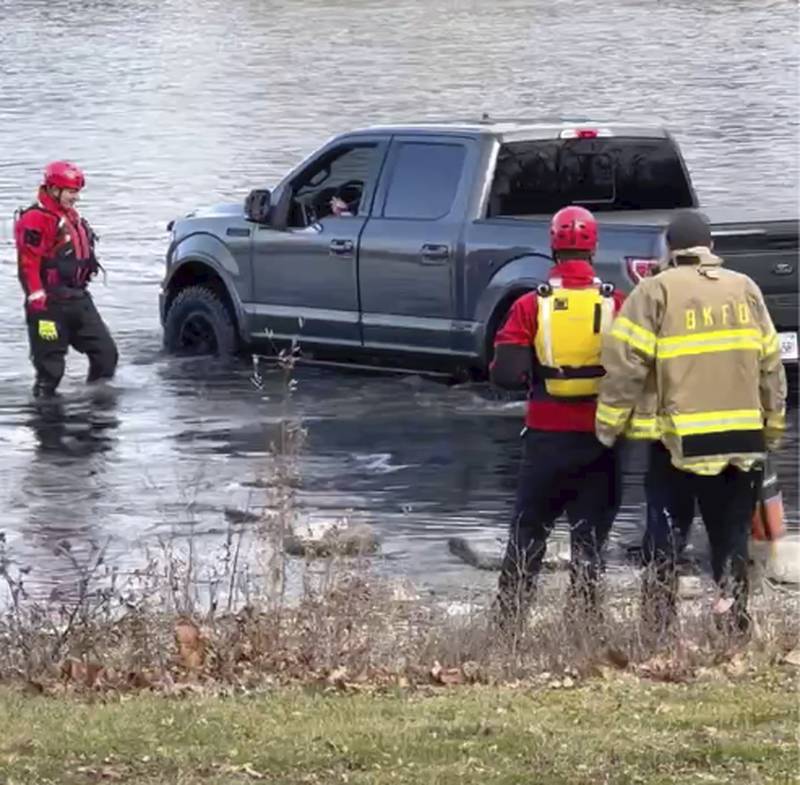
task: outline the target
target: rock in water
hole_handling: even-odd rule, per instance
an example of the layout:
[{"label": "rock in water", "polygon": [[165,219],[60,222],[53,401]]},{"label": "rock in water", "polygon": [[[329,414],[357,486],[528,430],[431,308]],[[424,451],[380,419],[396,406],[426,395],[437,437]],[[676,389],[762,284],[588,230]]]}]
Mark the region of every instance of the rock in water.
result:
[{"label": "rock in water", "polygon": [[332,556],[361,556],[376,553],[380,546],[378,538],[371,526],[362,524],[340,526],[334,524],[321,531],[302,530],[288,535],[284,541],[284,548],[288,554],[308,558],[320,558]]},{"label": "rock in water", "polygon": [[249,510],[244,510],[228,507],[224,507],[224,515],[227,520],[232,523],[249,523],[261,520],[262,516]]},{"label": "rock in water", "polygon": [[475,544],[462,537],[452,537],[448,539],[448,547],[451,553],[459,558],[466,563],[478,569],[496,571],[500,570],[502,562],[502,554],[492,553],[481,549]]},{"label": "rock in water", "polygon": [[[505,547],[499,543],[494,547],[471,541],[464,537],[453,537],[448,539],[448,547],[451,553],[476,569],[498,571],[501,569]],[[554,539],[548,545],[548,549],[543,562],[543,569],[547,571],[563,570],[568,568],[570,559],[570,549],[568,543],[562,543]]]},{"label": "rock in water", "polygon": [[366,524],[355,524],[332,534],[330,541],[333,547],[340,553],[344,555],[362,555],[374,553],[379,549],[379,541],[372,527]]},{"label": "rock in water", "polygon": [[679,576],[678,595],[681,599],[689,600],[701,598],[704,594],[704,589],[703,584],[700,578],[696,576]]},{"label": "rock in water", "polygon": [[793,536],[786,536],[774,542],[751,542],[751,556],[761,570],[765,578],[782,583],[793,584],[800,584],[800,538]]}]

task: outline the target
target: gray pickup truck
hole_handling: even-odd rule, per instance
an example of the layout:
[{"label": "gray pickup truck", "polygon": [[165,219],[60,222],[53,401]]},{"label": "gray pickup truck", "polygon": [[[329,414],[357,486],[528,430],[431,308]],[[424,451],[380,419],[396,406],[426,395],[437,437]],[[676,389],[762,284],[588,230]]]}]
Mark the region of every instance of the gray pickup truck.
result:
[{"label": "gray pickup truck", "polygon": [[[479,121],[372,127],[335,137],[284,177],[273,191],[254,189],[243,203],[221,205],[172,221],[160,305],[166,350],[177,353],[234,353],[241,350],[267,353],[296,340],[306,358],[465,375],[483,375],[490,359],[493,336],[513,301],[545,278],[550,263],[548,228],[550,215],[566,204],[581,204],[594,211],[600,223],[600,242],[595,264],[599,277],[627,290],[653,269],[662,253],[662,231],[674,209],[700,206],[676,140],[662,127],[641,124],[483,119]],[[798,221],[736,219],[707,212],[714,225],[715,246],[729,267],[749,274],[761,287],[780,333],[785,360],[797,360],[798,298]]]}]

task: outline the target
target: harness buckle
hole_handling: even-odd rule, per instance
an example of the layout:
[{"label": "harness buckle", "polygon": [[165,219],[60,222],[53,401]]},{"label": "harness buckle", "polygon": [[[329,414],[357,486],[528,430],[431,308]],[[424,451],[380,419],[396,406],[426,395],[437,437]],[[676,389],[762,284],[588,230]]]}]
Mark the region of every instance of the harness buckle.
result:
[{"label": "harness buckle", "polygon": [[611,297],[615,291],[615,287],[613,283],[605,282],[600,284],[599,291],[602,297]]}]

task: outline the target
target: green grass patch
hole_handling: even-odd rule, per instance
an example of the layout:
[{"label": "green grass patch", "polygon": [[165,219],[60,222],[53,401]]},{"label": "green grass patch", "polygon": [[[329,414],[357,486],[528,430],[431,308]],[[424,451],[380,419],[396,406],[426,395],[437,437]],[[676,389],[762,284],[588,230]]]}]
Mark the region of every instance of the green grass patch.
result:
[{"label": "green grass patch", "polygon": [[776,669],[745,681],[720,680],[688,684],[660,684],[624,676],[584,683],[571,689],[471,687],[393,694],[334,694],[291,688],[229,698],[199,695],[179,699],[147,694],[108,697],[92,702],[71,697],[32,697],[11,689],[0,690],[0,781],[6,785],[79,785],[102,782],[234,785],[247,782],[442,785],[561,784],[774,783],[795,783],[798,770],[798,703],[792,671]]}]

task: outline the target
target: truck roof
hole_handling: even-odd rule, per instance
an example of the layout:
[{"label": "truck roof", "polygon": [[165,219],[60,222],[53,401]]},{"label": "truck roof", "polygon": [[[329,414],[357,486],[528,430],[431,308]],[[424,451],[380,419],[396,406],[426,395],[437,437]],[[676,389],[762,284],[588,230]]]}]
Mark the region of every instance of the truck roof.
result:
[{"label": "truck roof", "polygon": [[608,121],[586,118],[492,118],[485,115],[482,119],[450,120],[429,120],[387,125],[376,125],[351,132],[351,134],[389,133],[393,134],[494,136],[502,142],[532,139],[558,139],[565,133],[572,133],[581,130],[595,130],[604,136],[619,136],[655,138],[669,138],[669,133],[664,126],[656,121]]}]

